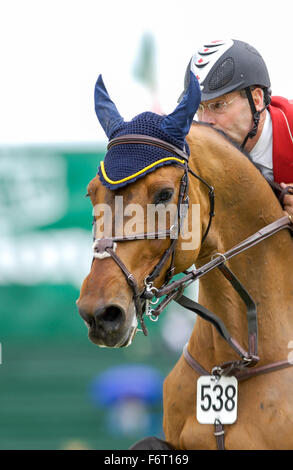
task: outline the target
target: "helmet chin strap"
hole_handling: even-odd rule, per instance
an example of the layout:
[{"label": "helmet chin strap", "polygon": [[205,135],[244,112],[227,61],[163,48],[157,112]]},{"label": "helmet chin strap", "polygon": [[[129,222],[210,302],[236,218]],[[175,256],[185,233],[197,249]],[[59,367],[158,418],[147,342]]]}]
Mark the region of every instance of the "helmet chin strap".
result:
[{"label": "helmet chin strap", "polygon": [[250,106],[252,112],[253,120],[253,126],[251,130],[249,131],[244,140],[242,143],[240,148],[243,150],[249,138],[251,139],[252,138],[256,135],[258,128],[261,113],[266,109],[268,105],[265,105],[262,110],[258,111],[256,109],[254,101],[252,95],[250,87],[246,87],[245,90]]}]

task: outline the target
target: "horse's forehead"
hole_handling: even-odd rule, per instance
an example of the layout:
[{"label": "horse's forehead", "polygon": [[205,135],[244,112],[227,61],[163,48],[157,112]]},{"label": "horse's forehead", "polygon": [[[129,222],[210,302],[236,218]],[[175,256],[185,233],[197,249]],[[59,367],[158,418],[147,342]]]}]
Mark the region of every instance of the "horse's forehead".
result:
[{"label": "horse's forehead", "polygon": [[148,174],[143,178],[125,187],[120,190],[122,195],[130,202],[130,200],[140,200],[144,202],[152,198],[153,194],[157,191],[163,188],[168,187],[174,187],[178,186],[179,179],[182,173],[182,169],[174,166],[169,165],[164,167],[159,168],[153,172]]},{"label": "horse's forehead", "polygon": [[115,191],[109,189],[102,185],[98,177],[96,177],[88,184],[88,192],[94,205],[95,204],[104,202],[110,205],[114,203],[115,197],[119,196],[123,197],[124,202],[129,203],[132,201],[136,201],[140,200],[145,201],[147,197],[159,189],[166,186],[176,186],[182,172],[182,169],[172,165],[159,168],[158,169],[135,182]]},{"label": "horse's forehead", "polygon": [[147,175],[145,179],[148,187],[151,191],[154,188],[158,188],[162,187],[166,185],[176,185],[182,173],[182,168],[177,167],[173,165],[162,167],[158,169],[154,172]]}]

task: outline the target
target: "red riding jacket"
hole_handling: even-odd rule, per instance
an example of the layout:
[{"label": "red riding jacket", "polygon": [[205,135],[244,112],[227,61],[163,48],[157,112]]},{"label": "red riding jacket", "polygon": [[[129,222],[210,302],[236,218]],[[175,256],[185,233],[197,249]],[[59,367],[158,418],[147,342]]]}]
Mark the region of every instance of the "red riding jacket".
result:
[{"label": "red riding jacket", "polygon": [[282,97],[275,96],[277,97],[272,97],[271,103],[269,109],[272,120],[273,132],[273,167],[274,181],[279,183],[283,182],[288,184],[293,182],[293,100],[288,100]]}]

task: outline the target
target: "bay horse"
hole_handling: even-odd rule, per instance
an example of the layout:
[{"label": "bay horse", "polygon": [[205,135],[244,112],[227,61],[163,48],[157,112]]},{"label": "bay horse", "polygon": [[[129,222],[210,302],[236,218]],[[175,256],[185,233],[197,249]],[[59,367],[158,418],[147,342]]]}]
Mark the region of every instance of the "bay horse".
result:
[{"label": "bay horse", "polygon": [[[164,382],[163,425],[166,441],[144,440],[132,449],[187,449],[194,450],[223,448],[221,441],[225,435],[225,449],[254,450],[293,449],[293,375],[288,358],[293,338],[293,248],[289,230],[281,230],[257,244],[229,259],[229,250],[254,234],[260,234],[267,225],[284,219],[284,212],[270,186],[248,158],[225,137],[211,127],[192,120],[200,99],[200,91],[191,73],[190,85],[184,98],[172,114],[161,118],[160,133],[151,132],[150,141],[146,137],[145,127],[133,129],[133,121],[125,123],[110,99],[100,77],[96,86],[96,110],[100,121],[110,139],[109,149],[103,167],[87,188],[93,207],[103,203],[113,208],[115,196],[123,197],[124,202],[141,205],[145,215],[148,204],[185,201],[188,190],[187,226],[192,228],[191,209],[194,204],[201,209],[197,225],[200,235],[199,243],[188,249],[183,249],[183,235],[180,230],[176,242],[170,239],[170,229],[165,231],[165,237],[148,237],[146,221],[142,225],[143,237],[110,236],[95,241],[93,261],[90,272],[83,283],[77,304],[81,316],[87,324],[91,341],[102,347],[127,347],[134,338],[139,320],[144,328],[143,313],[148,300],[177,273],[188,273],[187,269],[196,264],[196,274],[215,259],[217,266],[228,269],[228,276],[214,268],[199,277],[199,304],[220,320],[213,323],[199,315],[185,351]],[[255,370],[255,366],[264,371],[269,364],[282,361],[287,367],[268,370],[266,374],[252,373],[248,380],[239,380],[238,403],[238,414],[235,422],[224,427],[220,423],[202,425],[196,417],[197,379],[207,371],[212,375],[220,364],[237,364],[237,352],[242,351],[239,345],[245,350],[253,350],[255,362],[248,363],[251,358],[243,354],[240,373]],[[141,173],[135,165],[128,175],[119,166],[127,148],[136,145],[135,151],[156,151],[161,158],[166,152],[175,158],[166,164],[145,165]],[[247,339],[248,324],[245,303],[229,279],[229,272],[233,272],[239,285],[245,286],[252,303],[257,309],[257,333]],[[239,347],[235,349],[216,329],[221,320]],[[143,121],[153,121],[153,113],[143,113]],[[176,150],[171,135],[179,142],[181,133],[181,148]],[[211,194],[212,189],[215,194],[215,217],[213,213]],[[292,228],[292,223],[286,215],[284,228]],[[183,153],[187,147],[190,151],[186,164]],[[258,350],[251,345],[257,336]],[[161,132],[162,127],[167,137],[163,140]],[[116,151],[116,156],[110,155],[111,149]],[[185,175],[185,185],[182,191],[182,182]],[[130,221],[127,215],[123,223]]]}]

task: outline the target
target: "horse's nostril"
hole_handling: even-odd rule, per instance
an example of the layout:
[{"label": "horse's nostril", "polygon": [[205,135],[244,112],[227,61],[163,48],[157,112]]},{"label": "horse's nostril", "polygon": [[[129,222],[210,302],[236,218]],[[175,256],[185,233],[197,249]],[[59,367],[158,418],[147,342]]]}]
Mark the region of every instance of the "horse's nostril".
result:
[{"label": "horse's nostril", "polygon": [[111,322],[119,320],[122,316],[122,313],[120,308],[115,306],[111,306],[106,308],[104,313],[102,316],[104,320],[104,321],[108,321]]},{"label": "horse's nostril", "polygon": [[123,320],[124,314],[123,316],[123,311],[118,307],[114,305],[110,305],[110,306],[103,308],[98,309],[95,313],[94,318],[95,316],[96,325],[100,325],[101,327],[103,324],[105,328],[110,329],[119,327]]}]

